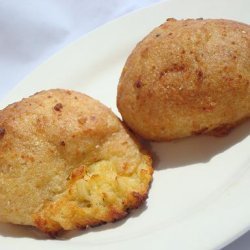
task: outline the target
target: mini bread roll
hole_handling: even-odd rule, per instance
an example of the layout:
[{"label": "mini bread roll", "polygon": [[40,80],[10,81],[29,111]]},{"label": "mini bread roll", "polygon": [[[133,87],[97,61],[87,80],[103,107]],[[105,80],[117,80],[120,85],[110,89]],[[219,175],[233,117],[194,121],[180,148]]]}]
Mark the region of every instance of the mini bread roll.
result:
[{"label": "mini bread roll", "polygon": [[118,109],[127,125],[135,132],[147,139],[154,140],[170,140],[197,134],[210,134],[218,136],[224,135],[237,124],[250,116],[250,25],[228,20],[211,20],[194,19],[182,20],[169,19],[164,24],[155,29],[138,44],[132,52],[125,65],[119,82],[117,100]]},{"label": "mini bread roll", "polygon": [[118,220],[126,216],[131,209],[136,208],[146,199],[152,176],[151,158],[140,146],[115,115],[106,107],[99,102],[83,94],[76,92],[57,89],[41,92],[11,105],[0,111],[0,221],[26,225],[32,225],[53,236],[63,229],[68,230],[79,228],[84,228]]}]

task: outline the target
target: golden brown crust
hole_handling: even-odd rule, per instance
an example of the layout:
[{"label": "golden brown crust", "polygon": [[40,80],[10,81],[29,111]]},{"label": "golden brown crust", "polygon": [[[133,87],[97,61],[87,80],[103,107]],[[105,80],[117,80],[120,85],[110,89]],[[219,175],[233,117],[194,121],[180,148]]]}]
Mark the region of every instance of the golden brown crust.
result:
[{"label": "golden brown crust", "polygon": [[216,20],[197,20],[191,19],[178,21],[174,19],[169,20],[154,30],[137,45],[127,60],[120,78],[117,99],[117,106],[124,120],[129,127],[144,138],[155,140],[169,140],[195,134],[207,133],[215,135],[227,133],[225,128],[231,128],[250,115],[250,29],[249,25],[233,21],[220,19]]},{"label": "golden brown crust", "polygon": [[69,230],[77,228],[84,228],[118,220],[126,216],[129,210],[137,207],[146,199],[153,172],[151,158],[139,145],[113,113],[98,101],[78,92],[62,90],[43,91],[21,101],[10,105],[0,112],[0,220],[17,224],[33,225],[52,236],[56,236],[61,230]]}]

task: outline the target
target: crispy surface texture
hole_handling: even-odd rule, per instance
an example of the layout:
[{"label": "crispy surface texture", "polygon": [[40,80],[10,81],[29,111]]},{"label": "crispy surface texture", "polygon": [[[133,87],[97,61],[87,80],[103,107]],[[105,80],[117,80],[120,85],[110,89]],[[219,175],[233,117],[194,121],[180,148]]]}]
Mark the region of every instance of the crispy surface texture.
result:
[{"label": "crispy surface texture", "polygon": [[197,19],[179,20],[169,19],[164,23],[155,29],[136,46],[127,60],[121,76],[118,88],[117,102],[118,108],[124,120],[131,129],[145,138],[153,140],[169,140],[202,133],[220,136],[228,133],[230,129],[243,120],[250,116],[250,25],[222,19],[207,20]]},{"label": "crispy surface texture", "polygon": [[97,101],[83,94],[77,92],[57,89],[58,90],[43,91],[21,101],[10,105],[0,112],[0,221],[18,224],[32,225],[49,234],[56,235],[61,229],[68,230],[79,228],[84,228],[118,220],[126,216],[130,209],[136,208],[146,199],[153,172],[151,158],[140,146],[115,115],[106,107]]}]

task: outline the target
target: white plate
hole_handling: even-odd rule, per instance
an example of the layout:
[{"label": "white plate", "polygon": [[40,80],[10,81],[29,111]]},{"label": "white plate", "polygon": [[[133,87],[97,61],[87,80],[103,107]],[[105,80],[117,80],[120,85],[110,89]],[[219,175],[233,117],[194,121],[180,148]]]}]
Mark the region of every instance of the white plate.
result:
[{"label": "white plate", "polygon": [[[202,136],[175,141],[168,143],[152,143],[152,148],[157,158],[155,165],[154,179],[146,206],[134,212],[126,219],[116,223],[81,232],[67,233],[64,238],[55,240],[47,239],[34,229],[19,226],[5,225],[0,225],[0,237],[1,249],[40,249],[54,250],[61,249],[125,249],[212,249],[221,247],[242,234],[250,227],[250,158],[249,154],[250,142],[249,132],[250,128],[250,123],[247,122],[237,128],[229,135],[223,138],[217,138]],[[110,23],[89,34],[64,50],[42,65],[16,87],[9,96],[1,105],[2,107],[42,89],[55,88],[68,88],[84,92],[100,100],[114,110],[118,114],[116,107],[116,89],[120,73],[127,57],[134,46],[141,39],[154,27],[162,23],[167,17],[186,18],[194,17],[227,18],[250,23],[249,13],[250,5],[248,0],[220,0],[193,0],[187,1],[175,0],[162,3],[149,8],[131,14]]]}]

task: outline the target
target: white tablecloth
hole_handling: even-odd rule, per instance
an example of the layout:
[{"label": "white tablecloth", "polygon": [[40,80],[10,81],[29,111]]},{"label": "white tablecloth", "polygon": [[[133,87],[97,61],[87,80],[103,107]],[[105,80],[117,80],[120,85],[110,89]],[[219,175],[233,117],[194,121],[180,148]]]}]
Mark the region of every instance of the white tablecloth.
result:
[{"label": "white tablecloth", "polygon": [[[17,0],[0,0],[0,95],[0,99],[3,97],[21,80],[42,62],[47,59],[53,54],[69,43],[104,23],[131,11],[161,1],[159,0],[105,0],[43,0],[44,1],[30,0],[19,1]],[[223,249],[225,250],[250,250],[250,233],[249,232]]]}]

